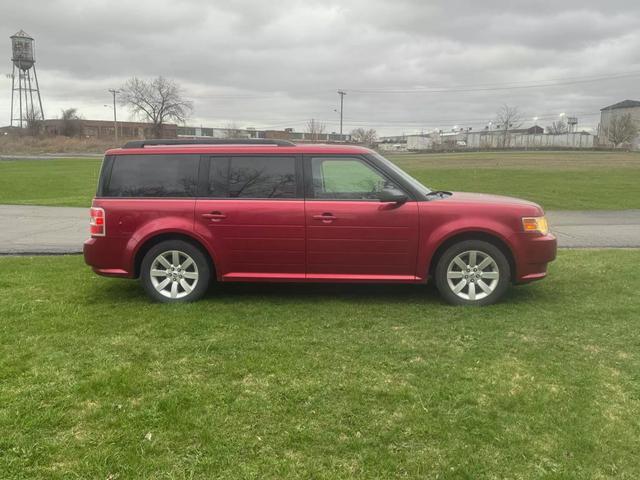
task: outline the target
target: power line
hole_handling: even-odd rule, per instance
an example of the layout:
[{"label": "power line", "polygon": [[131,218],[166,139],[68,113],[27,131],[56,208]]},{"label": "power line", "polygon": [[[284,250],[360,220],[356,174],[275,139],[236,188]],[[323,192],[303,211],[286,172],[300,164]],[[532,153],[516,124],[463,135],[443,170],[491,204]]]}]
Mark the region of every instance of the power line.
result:
[{"label": "power line", "polygon": [[573,77],[581,79],[556,81],[556,82],[548,81],[544,83],[532,83],[524,85],[513,85],[519,82],[512,82],[498,86],[478,86],[443,88],[425,88],[403,89],[350,89],[351,92],[362,94],[383,94],[426,93],[455,93],[478,92],[530,89],[580,84],[625,78],[631,78],[640,76],[640,71],[632,72],[595,77]]}]

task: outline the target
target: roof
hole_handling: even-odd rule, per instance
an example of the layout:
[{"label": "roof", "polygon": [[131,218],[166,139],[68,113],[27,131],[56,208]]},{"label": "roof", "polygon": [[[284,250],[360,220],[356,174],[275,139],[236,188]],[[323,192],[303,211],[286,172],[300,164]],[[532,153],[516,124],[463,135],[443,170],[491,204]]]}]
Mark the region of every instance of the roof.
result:
[{"label": "roof", "polygon": [[608,110],[620,109],[625,108],[629,108],[640,107],[640,101],[632,100],[625,100],[603,108],[602,107],[601,111]]},{"label": "roof", "polygon": [[263,154],[345,154],[358,155],[372,153],[369,149],[364,147],[349,145],[327,144],[298,144],[291,146],[279,146],[267,144],[245,145],[235,145],[231,144],[215,145],[196,145],[147,146],[143,148],[121,148],[111,149],[106,152],[106,155],[156,154],[182,154],[186,153],[205,154],[211,153],[246,154],[254,153]]},{"label": "roof", "polygon": [[23,30],[22,29],[16,33],[9,38],[19,37],[26,38],[33,40],[33,38]]}]

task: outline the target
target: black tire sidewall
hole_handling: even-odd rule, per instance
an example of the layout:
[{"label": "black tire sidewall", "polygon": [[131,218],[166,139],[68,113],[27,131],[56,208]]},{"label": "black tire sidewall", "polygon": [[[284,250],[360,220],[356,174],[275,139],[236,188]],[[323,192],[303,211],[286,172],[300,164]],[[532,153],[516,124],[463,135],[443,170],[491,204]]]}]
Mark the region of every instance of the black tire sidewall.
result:
[{"label": "black tire sidewall", "polygon": [[[454,305],[469,306],[479,306],[491,304],[497,302],[504,294],[508,288],[511,281],[511,270],[509,262],[501,249],[491,243],[481,240],[465,240],[450,246],[439,259],[435,272],[435,280],[436,286],[442,297],[449,303]],[[493,292],[485,298],[473,301],[464,299],[457,296],[451,289],[448,284],[446,275],[448,266],[453,259],[461,253],[470,250],[477,250],[485,253],[489,255],[495,260],[500,274],[498,284]]]},{"label": "black tire sidewall", "polygon": [[[181,240],[166,240],[150,248],[142,260],[140,272],[140,281],[145,291],[153,300],[164,303],[192,302],[199,299],[206,293],[210,281],[211,271],[209,261],[201,249],[188,242]],[[199,276],[197,284],[193,291],[185,297],[174,299],[168,298],[159,293],[154,287],[151,281],[150,274],[151,265],[154,259],[163,252],[170,250],[177,250],[188,254],[194,261],[197,267]]]}]

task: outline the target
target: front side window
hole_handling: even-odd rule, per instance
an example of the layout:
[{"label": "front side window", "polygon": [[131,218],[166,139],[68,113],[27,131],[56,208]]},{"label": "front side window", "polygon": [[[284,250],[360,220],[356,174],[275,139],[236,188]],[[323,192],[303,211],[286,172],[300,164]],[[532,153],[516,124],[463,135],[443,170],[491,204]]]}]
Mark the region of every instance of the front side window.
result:
[{"label": "front side window", "polygon": [[279,157],[261,156],[259,157],[233,157],[227,158],[215,157],[211,158],[209,181],[209,193],[211,197],[222,198],[250,198],[259,199],[282,198],[296,198],[296,176],[295,157]]},{"label": "front side window", "polygon": [[109,184],[105,190],[105,196],[112,197],[192,197],[196,196],[199,159],[198,155],[122,155],[114,158]]},{"label": "front side window", "polygon": [[381,193],[386,192],[399,194],[403,193],[400,188],[362,160],[357,158],[336,158],[320,157],[311,159],[311,166],[313,182],[313,197],[317,199],[367,200],[372,199],[379,199]]}]

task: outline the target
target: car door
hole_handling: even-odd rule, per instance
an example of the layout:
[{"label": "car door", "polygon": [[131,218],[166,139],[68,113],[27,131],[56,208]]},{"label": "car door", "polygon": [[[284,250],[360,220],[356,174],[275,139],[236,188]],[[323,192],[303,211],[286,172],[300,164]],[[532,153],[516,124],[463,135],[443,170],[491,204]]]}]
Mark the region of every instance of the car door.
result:
[{"label": "car door", "polygon": [[222,280],[288,280],[305,279],[305,225],[301,157],[294,155],[238,155],[234,156],[211,156],[205,166],[206,186],[206,196],[196,200],[195,215],[196,231],[207,239],[214,254],[218,277]]},{"label": "car door", "polygon": [[[305,155],[304,162],[306,181],[306,202],[305,206],[307,247],[307,278],[311,280],[341,280],[402,281],[416,280],[416,264],[419,230],[418,225],[419,219],[417,203],[390,178],[364,157]],[[406,202],[380,201],[382,196],[388,197],[405,195]]]}]

